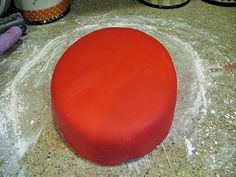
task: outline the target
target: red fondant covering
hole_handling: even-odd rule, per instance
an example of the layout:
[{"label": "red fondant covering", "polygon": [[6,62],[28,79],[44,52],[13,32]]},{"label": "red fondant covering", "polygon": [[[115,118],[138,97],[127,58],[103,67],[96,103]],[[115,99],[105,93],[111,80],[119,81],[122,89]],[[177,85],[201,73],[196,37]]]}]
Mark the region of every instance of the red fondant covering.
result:
[{"label": "red fondant covering", "polygon": [[170,56],[164,46],[152,37],[140,31],[126,28],[107,28],[90,33],[83,37],[73,44],[63,55],[56,66],[53,76],[51,86],[52,105],[56,120],[59,124],[61,132],[68,143],[76,152],[84,158],[103,165],[115,165],[136,158],[141,157],[152,150],[165,139],[168,133],[172,122],[176,102],[177,88],[176,73]]}]

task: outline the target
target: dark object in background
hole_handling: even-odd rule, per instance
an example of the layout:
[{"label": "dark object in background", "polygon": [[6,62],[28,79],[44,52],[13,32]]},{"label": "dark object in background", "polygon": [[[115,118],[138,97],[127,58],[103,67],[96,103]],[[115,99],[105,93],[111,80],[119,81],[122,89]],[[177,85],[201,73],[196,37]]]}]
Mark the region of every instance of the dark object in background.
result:
[{"label": "dark object in background", "polygon": [[138,0],[142,3],[146,5],[151,7],[162,8],[168,9],[172,8],[176,8],[181,7],[187,4],[190,0]]},{"label": "dark object in background", "polygon": [[235,7],[236,5],[236,0],[202,0],[202,1],[215,5],[229,7]]},{"label": "dark object in background", "polygon": [[19,13],[15,13],[15,14],[8,16],[4,18],[0,18],[0,55],[1,55],[15,44],[21,37],[26,31],[26,25],[24,20],[21,14]]},{"label": "dark object in background", "polygon": [[0,0],[0,17],[1,17],[5,15],[6,15],[7,12],[11,4],[11,0]]},{"label": "dark object in background", "polygon": [[26,24],[21,14],[20,13],[17,13],[13,14],[9,16],[2,18],[0,18],[0,33],[2,33],[9,29],[10,28],[14,26],[17,26],[21,28],[23,33],[25,33],[26,29]]},{"label": "dark object in background", "polygon": [[17,10],[23,15],[25,20],[27,24],[37,25],[50,23],[58,20],[65,16],[68,13],[69,9],[68,0],[56,0],[52,1],[38,0],[37,1],[33,0],[14,0],[14,3]]}]

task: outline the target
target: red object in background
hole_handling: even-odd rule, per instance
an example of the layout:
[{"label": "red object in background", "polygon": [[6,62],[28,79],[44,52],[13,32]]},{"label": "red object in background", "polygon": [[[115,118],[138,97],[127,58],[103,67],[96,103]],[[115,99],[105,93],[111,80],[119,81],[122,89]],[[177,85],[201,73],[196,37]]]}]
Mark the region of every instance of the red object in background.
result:
[{"label": "red object in background", "polygon": [[52,104],[55,117],[57,122],[64,137],[70,146],[80,155],[84,158],[103,165],[115,165],[133,159],[141,157],[152,150],[165,139],[169,131],[172,121],[176,102],[177,88],[176,73],[170,56],[164,46],[152,37],[140,31],[126,28],[107,28],[90,33],[83,37],[72,45],[63,55],[56,66],[53,76],[51,86]]}]

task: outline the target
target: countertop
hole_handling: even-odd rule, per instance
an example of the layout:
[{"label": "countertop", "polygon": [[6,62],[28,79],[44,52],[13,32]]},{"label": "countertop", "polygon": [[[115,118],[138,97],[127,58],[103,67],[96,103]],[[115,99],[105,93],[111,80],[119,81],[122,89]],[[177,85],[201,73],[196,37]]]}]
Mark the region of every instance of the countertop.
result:
[{"label": "countertop", "polygon": [[[38,26],[28,26],[27,34],[13,47],[0,58],[0,176],[52,176],[63,177],[76,176],[80,177],[99,176],[131,176],[151,176],[156,177],[173,176],[189,176],[232,177],[236,175],[236,66],[236,9],[231,7],[222,7],[208,4],[199,0],[193,0],[185,6],[177,9],[158,9],[148,7],[134,0],[122,0],[118,1],[112,0],[71,0],[71,11],[63,19],[50,24]],[[135,28],[146,32],[164,44],[170,53],[174,62],[178,78],[178,97],[174,120],[169,134],[163,143],[145,157],[113,167],[101,166],[88,161],[76,155],[60,136],[52,115],[50,96],[50,82],[54,67],[63,52],[74,42],[86,34],[97,29],[112,26],[119,26]]]}]

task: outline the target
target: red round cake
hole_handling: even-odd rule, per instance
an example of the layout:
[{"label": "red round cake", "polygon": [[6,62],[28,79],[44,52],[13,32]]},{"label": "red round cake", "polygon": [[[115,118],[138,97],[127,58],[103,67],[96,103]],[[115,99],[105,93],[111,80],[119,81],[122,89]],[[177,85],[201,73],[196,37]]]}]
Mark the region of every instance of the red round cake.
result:
[{"label": "red round cake", "polygon": [[116,165],[126,161],[141,157],[152,150],[164,140],[168,133],[172,122],[176,103],[177,89],[177,83],[176,74],[172,60],[168,52],[162,44],[152,37],[138,30],[126,28],[105,28],[91,33],[83,37],[73,44],[63,55],[56,66],[53,76],[51,86],[52,105],[55,118],[59,125],[62,135],[75,152],[86,159],[104,165]]}]

